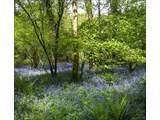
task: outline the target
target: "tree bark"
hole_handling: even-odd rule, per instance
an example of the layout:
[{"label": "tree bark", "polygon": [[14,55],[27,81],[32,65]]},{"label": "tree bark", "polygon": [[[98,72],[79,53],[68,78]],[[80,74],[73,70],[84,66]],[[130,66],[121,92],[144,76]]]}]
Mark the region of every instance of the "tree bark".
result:
[{"label": "tree bark", "polygon": [[55,34],[55,39],[56,37],[55,41],[54,54],[54,71],[55,69],[54,73],[55,77],[57,74],[57,69],[58,55],[58,44],[59,34],[60,24],[63,16],[64,10],[64,8],[65,0],[58,1],[58,20],[56,21],[52,18],[54,18],[54,16],[51,10],[51,5],[50,0],[47,0],[45,4],[46,4],[47,12],[47,14],[49,18],[50,22],[53,27],[53,34]]},{"label": "tree bark", "polygon": [[[72,79],[76,81],[76,79],[77,81],[79,77],[78,73],[79,67],[79,54],[78,49],[78,45],[76,42],[76,45],[74,47],[73,62],[72,75]],[[77,36],[77,32],[78,22],[78,12],[77,7],[78,9],[77,4],[77,0],[72,0],[72,11],[73,9],[72,16],[72,23],[73,31],[73,35],[76,39]]]},{"label": "tree bark", "polygon": [[120,3],[120,1],[118,0],[111,0],[110,2],[111,14],[119,14],[118,8]]},{"label": "tree bark", "polygon": [[100,0],[98,0],[98,16],[100,19],[101,15],[101,4]]},{"label": "tree bark", "polygon": [[[92,0],[85,0],[85,5],[88,18],[88,20],[92,20],[93,19],[92,6]],[[89,57],[89,70],[91,70],[93,65],[93,61],[90,59],[91,57],[91,53],[90,51]],[[82,64],[86,64],[84,62]],[[82,71],[83,73],[83,69],[81,69]],[[84,65],[82,65],[82,66],[83,66]]]},{"label": "tree bark", "polygon": [[17,2],[17,3],[24,11],[27,15],[33,26],[35,33],[40,44],[43,49],[44,52],[47,58],[49,65],[52,79],[54,76],[53,67],[52,62],[49,56],[45,43],[42,33],[39,26],[38,25],[36,20],[32,18],[31,14],[27,11],[27,10],[22,4],[19,0]]},{"label": "tree bark", "polygon": [[92,8],[92,0],[85,0],[85,5],[88,18],[90,21],[93,17]]}]

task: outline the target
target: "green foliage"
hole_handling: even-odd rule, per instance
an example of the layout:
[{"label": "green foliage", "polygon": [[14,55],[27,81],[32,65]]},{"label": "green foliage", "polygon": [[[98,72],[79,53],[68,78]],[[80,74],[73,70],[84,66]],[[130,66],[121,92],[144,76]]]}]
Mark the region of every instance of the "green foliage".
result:
[{"label": "green foliage", "polygon": [[[91,20],[87,20],[87,17],[83,14],[79,14],[79,21],[78,25],[79,27],[78,32],[78,36],[75,40],[72,35],[72,24],[69,15],[65,10],[62,20],[60,30],[60,36],[58,42],[57,52],[59,61],[65,61],[66,56],[71,60],[74,49],[74,45],[78,43],[78,49],[80,53],[80,61],[88,62],[92,61],[96,67],[103,68],[119,64],[135,64],[137,65],[145,63],[145,50],[146,42],[145,33],[146,29],[145,16],[145,1],[143,0],[139,1],[135,0],[128,1],[118,0],[110,1],[110,8],[111,12],[108,16],[102,15],[100,19],[95,17]],[[15,17],[15,64],[28,64],[33,66],[37,66],[42,63],[46,63],[46,59],[43,54],[42,49],[36,39],[33,27],[29,21],[25,22],[24,21],[28,20],[24,12],[19,10]],[[42,5],[37,1],[32,3],[32,7],[34,8],[34,17],[38,19],[36,19],[39,26],[40,26],[44,36],[47,49],[50,58],[54,60],[53,55],[55,51],[54,48],[55,47],[53,35],[52,28],[48,21],[48,17],[37,9]],[[57,13],[58,9],[58,2],[54,1],[52,4],[52,12],[54,13],[55,21],[59,18]],[[91,9],[91,5],[88,1],[86,4],[86,8]],[[29,9],[29,5],[25,7],[31,12],[33,11]],[[41,24],[43,21],[43,27]]]},{"label": "green foliage", "polygon": [[39,43],[38,43],[33,29],[29,22],[23,22],[26,21],[26,16],[24,14],[20,14],[22,15],[15,16],[15,54],[15,65],[19,65],[23,64],[26,65],[30,65],[34,67],[37,67],[39,65],[40,61],[41,54],[42,56],[41,49],[39,47]]},{"label": "green foliage", "polygon": [[120,9],[120,0],[111,0],[110,3],[110,7],[111,11],[110,9],[111,13],[112,14],[117,14],[121,12]]},{"label": "green foliage", "polygon": [[36,94],[36,95],[42,92],[43,92],[43,91],[45,87],[46,86],[52,84],[52,80],[50,79],[50,75],[48,74],[43,74],[45,75],[33,76],[26,76],[16,75],[15,78],[14,85],[15,91],[16,93],[31,94]]},{"label": "green foliage", "polygon": [[115,84],[113,83],[117,82],[118,77],[117,74],[111,74],[105,73],[107,74],[103,74],[102,76],[107,83],[110,84]]},{"label": "green foliage", "polygon": [[[140,92],[135,91],[129,92],[120,92],[113,88],[111,89],[99,89],[95,88],[89,89],[90,90],[84,88],[84,87],[74,83],[68,84],[60,90],[56,90],[51,94],[49,94],[41,92],[42,96],[40,97],[36,94],[31,94],[26,95],[22,94],[19,98],[15,98],[15,120],[27,119],[38,120],[77,120],[110,120],[110,119],[114,120],[141,119],[143,118],[145,113],[144,112],[145,109],[143,105],[145,104],[143,100],[141,99],[146,94],[144,94],[139,91],[145,90],[144,89],[144,78],[141,85],[136,90]],[[33,93],[37,90],[36,89],[32,89]]]},{"label": "green foliage", "polygon": [[[39,36],[44,39],[43,43],[50,59],[54,64],[54,54],[56,53],[58,58],[58,62],[72,62],[75,45],[77,45],[76,49],[78,50],[80,57],[80,63],[91,64],[95,69],[104,71],[109,68],[113,68],[119,65],[135,66],[145,64],[146,39],[145,4],[145,0],[109,0],[109,14],[105,15],[101,14],[101,16],[97,18],[96,16],[87,20],[86,14],[79,14],[78,17],[79,21],[78,26],[78,35],[75,39],[72,34],[72,22],[68,8],[71,6],[70,1],[66,1],[68,5],[65,4],[64,14],[61,21],[59,31],[59,37],[55,38],[55,29],[53,23],[52,26],[46,13],[46,9],[42,2],[38,0],[32,1],[29,5],[27,1],[20,0],[25,7],[36,22],[39,27],[38,37]],[[23,76],[15,75],[15,120],[141,120],[145,119],[145,79],[143,78],[138,81],[135,86],[131,86],[131,90],[123,91],[118,90],[112,86],[108,88],[101,88],[94,87],[88,89],[81,85],[82,80],[77,83],[71,81],[71,73],[69,72],[64,73],[58,73],[55,80],[51,80],[49,74],[34,76]],[[34,27],[20,6],[16,5],[15,23],[15,65],[29,65],[35,67],[42,64],[48,64],[44,51],[37,38]],[[60,16],[59,12],[63,9],[58,8],[58,0],[51,0],[51,10],[53,14],[53,22],[56,22]],[[115,74],[104,73],[102,76],[107,83],[112,84],[117,82],[118,76]],[[89,14],[95,6],[90,3],[86,3],[86,8]],[[52,86],[53,84],[54,90],[48,92],[48,87]],[[89,81],[87,77],[83,75],[84,82]],[[59,40],[56,45],[55,40]]]},{"label": "green foliage", "polygon": [[88,45],[86,49],[87,49],[86,54],[85,52],[86,57],[88,57],[92,59],[92,60],[98,67],[103,66],[104,68],[108,65],[117,65],[122,64],[135,63],[139,65],[143,64],[145,63],[145,59],[144,54],[145,54],[143,50],[137,48],[137,49],[130,48],[126,43],[119,42],[115,40],[111,40],[113,41],[105,42],[95,42],[91,44],[86,44]]},{"label": "green foliage", "polygon": [[29,93],[33,91],[32,89],[33,85],[29,80],[31,80],[27,77],[17,76],[15,78],[14,84],[15,92]]},{"label": "green foliage", "polygon": [[[131,118],[129,117],[133,116],[132,119],[135,120],[139,120],[141,118],[144,120],[145,120],[145,116],[143,115],[146,115],[146,80],[144,76],[140,79],[139,80],[138,85],[137,83],[134,87],[133,85],[134,90],[131,90],[128,94],[130,100],[130,104],[128,113],[129,113],[128,117]],[[137,114],[138,113],[140,114]]]},{"label": "green foliage", "polygon": [[84,44],[84,50],[85,56],[87,60],[90,60],[98,66],[101,65],[105,67],[106,65],[129,64],[131,64],[130,63],[139,65],[145,63],[145,13],[141,16],[135,18],[131,17],[125,13],[120,15],[116,15],[102,16],[99,23],[99,18],[94,18],[93,20],[83,23],[80,28],[81,38],[83,40]]}]

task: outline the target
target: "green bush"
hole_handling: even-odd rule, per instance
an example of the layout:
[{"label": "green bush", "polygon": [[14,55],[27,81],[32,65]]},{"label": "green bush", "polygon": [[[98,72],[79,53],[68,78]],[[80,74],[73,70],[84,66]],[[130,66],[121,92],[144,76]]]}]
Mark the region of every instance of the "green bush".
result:
[{"label": "green bush", "polygon": [[118,75],[116,74],[112,74],[106,73],[102,75],[102,76],[107,83],[110,84],[115,84],[113,83],[117,82],[118,78]]},{"label": "green bush", "polygon": [[33,83],[29,81],[31,80],[27,77],[19,76],[20,75],[16,76],[15,75],[14,84],[15,92],[29,93],[33,91],[32,89],[33,85]]}]

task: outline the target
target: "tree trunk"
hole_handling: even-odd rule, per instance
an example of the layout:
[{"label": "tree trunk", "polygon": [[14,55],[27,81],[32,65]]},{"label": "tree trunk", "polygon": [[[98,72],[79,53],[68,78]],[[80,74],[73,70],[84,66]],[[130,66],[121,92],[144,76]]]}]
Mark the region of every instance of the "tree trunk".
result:
[{"label": "tree trunk", "polygon": [[135,67],[136,66],[132,63],[129,63],[128,66],[128,70],[130,73],[134,71]]},{"label": "tree trunk", "polygon": [[65,0],[58,1],[58,19],[56,22],[53,18],[55,17],[53,13],[52,14],[51,5],[52,7],[51,2],[52,1],[49,0],[45,1],[45,6],[46,4],[47,11],[46,11],[50,21],[51,26],[53,26],[53,36],[55,32],[55,36],[54,37],[56,38],[54,44],[55,42],[54,51],[54,71],[55,69],[54,73],[55,77],[57,74],[57,69],[58,55],[58,44],[59,40],[58,42],[59,37],[59,33],[60,25],[62,18],[64,10],[64,8]]},{"label": "tree trunk", "polygon": [[80,79],[82,79],[84,70],[85,64],[84,60],[81,65],[80,72],[81,72],[80,75]]},{"label": "tree trunk", "polygon": [[39,61],[37,49],[33,49],[35,48],[31,49],[33,50],[32,59],[33,63],[33,67],[36,68],[38,67]]},{"label": "tree trunk", "polygon": [[[76,42],[76,45],[74,47],[73,62],[72,75],[72,79],[76,81],[76,79],[77,81],[79,77],[78,73],[79,67],[79,54],[78,49],[78,45]],[[72,0],[72,8],[73,12],[72,15],[73,13],[72,18],[72,23],[73,31],[73,35],[76,39],[77,36],[77,32],[78,22],[78,15],[77,4],[77,0]]]},{"label": "tree trunk", "polygon": [[92,0],[85,0],[85,2],[86,12],[89,20],[91,20],[93,18],[92,7]]},{"label": "tree trunk", "polygon": [[101,5],[100,0],[98,0],[98,16],[100,19],[101,15]]},{"label": "tree trunk", "polygon": [[56,77],[57,73],[57,67],[58,57],[57,53],[58,55],[58,50],[57,52],[58,48],[58,44],[59,34],[59,26],[60,28],[59,24],[56,24],[55,29],[56,36],[55,39],[56,37],[55,41],[54,54],[54,71],[55,69],[54,73]]},{"label": "tree trunk", "polygon": [[58,60],[57,55],[57,51],[55,51],[54,58],[54,71],[55,69],[54,73],[55,77],[57,74],[57,64]]},{"label": "tree trunk", "polygon": [[[93,8],[92,4],[92,0],[85,0],[85,4],[87,16],[88,16],[88,20],[92,20],[93,16],[92,9]],[[90,59],[91,57],[91,52],[90,50],[89,58],[89,70],[91,70],[93,65],[93,61]],[[82,71],[83,73],[83,69],[81,69]]]},{"label": "tree trunk", "polygon": [[118,9],[120,2],[119,0],[111,0],[110,2],[111,14],[118,14],[119,13]]},{"label": "tree trunk", "polygon": [[52,62],[49,56],[49,54],[47,50],[47,47],[45,45],[45,41],[43,37],[42,32],[40,29],[40,26],[38,26],[37,21],[33,19],[33,17],[27,10],[20,1],[17,1],[18,5],[20,5],[20,6],[24,11],[27,15],[33,26],[35,33],[40,44],[43,49],[44,52],[47,58],[49,64],[52,80],[54,76],[54,75]]}]

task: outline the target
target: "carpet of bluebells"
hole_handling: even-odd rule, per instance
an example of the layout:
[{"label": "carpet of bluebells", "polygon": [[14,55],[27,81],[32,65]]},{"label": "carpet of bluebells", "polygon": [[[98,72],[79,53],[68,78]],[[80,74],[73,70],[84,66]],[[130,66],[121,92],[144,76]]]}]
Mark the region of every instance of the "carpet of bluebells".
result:
[{"label": "carpet of bluebells", "polygon": [[145,106],[146,102],[145,93],[145,89],[146,77],[145,72],[146,70],[144,66],[136,68],[131,74],[125,67],[121,67],[105,71],[97,71],[99,72],[85,70],[83,76],[82,80],[76,82],[70,81],[71,75],[70,71],[72,66],[69,64],[66,65],[59,65],[58,74],[56,80],[51,80],[48,72],[48,68],[45,69],[44,67],[35,69],[28,67],[24,66],[19,68],[15,68],[15,120],[145,120],[145,112],[146,108]]}]

